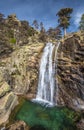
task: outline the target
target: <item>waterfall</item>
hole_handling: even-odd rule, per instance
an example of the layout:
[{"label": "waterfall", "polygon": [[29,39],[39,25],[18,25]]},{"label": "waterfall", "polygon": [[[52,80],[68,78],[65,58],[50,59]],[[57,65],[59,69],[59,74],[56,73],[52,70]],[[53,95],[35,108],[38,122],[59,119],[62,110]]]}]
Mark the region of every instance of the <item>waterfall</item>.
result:
[{"label": "waterfall", "polygon": [[54,45],[51,43],[47,43],[45,48],[44,49],[43,54],[41,60],[40,67],[39,78],[38,85],[38,89],[37,93],[36,100],[41,101],[47,102],[53,104],[57,102],[56,97],[57,93],[56,95],[56,89],[58,92],[57,80],[55,78],[55,74],[57,74],[57,71],[54,70],[57,68],[56,62],[57,62],[56,58],[57,56],[57,52],[59,45],[59,44],[57,45],[54,56],[54,60],[53,58],[53,54],[55,46],[56,45]]}]

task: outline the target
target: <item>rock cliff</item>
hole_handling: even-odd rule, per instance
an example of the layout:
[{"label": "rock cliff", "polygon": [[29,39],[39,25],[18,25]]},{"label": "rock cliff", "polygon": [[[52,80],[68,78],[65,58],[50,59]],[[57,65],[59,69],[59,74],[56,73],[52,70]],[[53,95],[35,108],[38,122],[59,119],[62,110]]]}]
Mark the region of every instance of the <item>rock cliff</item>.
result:
[{"label": "rock cliff", "polygon": [[39,65],[39,61],[41,57],[41,53],[44,47],[44,43],[40,43],[37,41],[31,41],[26,45],[19,48],[18,48],[9,55],[4,56],[0,57],[0,124],[4,123],[8,118],[12,109],[17,105],[18,101],[17,95],[27,95],[28,98],[34,98],[36,94],[37,84],[38,75]]},{"label": "rock cliff", "polygon": [[59,87],[58,98],[58,104],[61,104],[66,105],[70,107],[76,108],[80,108],[83,109],[84,107],[84,36],[83,36],[84,34],[79,32],[79,33],[74,34],[70,36],[67,37],[69,38],[65,38],[63,42],[60,45],[58,52],[58,83]]}]

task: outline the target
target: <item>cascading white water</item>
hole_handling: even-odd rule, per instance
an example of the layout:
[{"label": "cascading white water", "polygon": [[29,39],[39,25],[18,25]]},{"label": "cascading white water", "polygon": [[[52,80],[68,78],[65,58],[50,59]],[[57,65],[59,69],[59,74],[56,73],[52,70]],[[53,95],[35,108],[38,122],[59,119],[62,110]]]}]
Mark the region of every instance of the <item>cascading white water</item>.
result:
[{"label": "cascading white water", "polygon": [[53,97],[54,93],[54,83],[55,81],[53,71],[54,73],[54,67],[52,63],[52,56],[54,45],[52,43],[48,43],[44,49],[44,51],[41,59],[40,70],[39,79],[38,86],[38,90],[36,98],[37,99],[48,101],[53,103],[54,101]]},{"label": "cascading white water", "polygon": [[[54,96],[58,95],[56,93],[56,89],[58,90],[57,84],[55,80],[55,73],[56,75],[57,71],[55,71],[56,66],[55,59],[54,60],[53,57],[53,51],[55,46],[51,43],[47,43],[45,49],[44,47],[44,51],[41,59],[39,76],[38,89],[36,99],[38,101],[43,101],[53,104],[55,103],[56,105],[56,97]],[[59,43],[56,48],[55,54],[55,58],[56,58],[57,54],[57,50],[59,46]]]}]

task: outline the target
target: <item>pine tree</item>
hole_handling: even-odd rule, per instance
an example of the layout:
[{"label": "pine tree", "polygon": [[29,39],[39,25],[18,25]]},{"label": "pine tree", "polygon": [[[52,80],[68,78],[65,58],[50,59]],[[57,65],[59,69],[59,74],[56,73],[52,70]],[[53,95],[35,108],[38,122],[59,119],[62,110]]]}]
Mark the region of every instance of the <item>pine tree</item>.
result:
[{"label": "pine tree", "polygon": [[40,28],[39,27],[39,25],[37,21],[37,20],[34,20],[32,24],[35,28],[36,29]]},{"label": "pine tree", "polygon": [[58,18],[59,27],[61,27],[64,31],[64,35],[66,35],[66,30],[69,26],[70,24],[70,20],[71,16],[70,15],[73,11],[73,9],[71,8],[64,8],[59,11],[58,12],[56,15],[60,18]]},{"label": "pine tree", "polygon": [[0,30],[3,30],[3,28],[5,24],[4,14],[0,13]]},{"label": "pine tree", "polygon": [[84,30],[84,14],[82,14],[81,19],[79,24],[80,24],[79,28],[80,30]]},{"label": "pine tree", "polygon": [[1,24],[4,20],[4,14],[0,13],[0,22]]}]

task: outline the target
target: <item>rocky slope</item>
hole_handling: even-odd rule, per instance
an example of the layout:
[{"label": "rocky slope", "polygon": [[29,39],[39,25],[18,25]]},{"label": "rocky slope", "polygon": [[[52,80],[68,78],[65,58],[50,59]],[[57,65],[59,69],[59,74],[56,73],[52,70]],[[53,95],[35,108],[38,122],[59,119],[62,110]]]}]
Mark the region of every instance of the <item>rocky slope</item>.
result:
[{"label": "rocky slope", "polygon": [[63,42],[60,45],[58,52],[58,85],[59,83],[58,102],[60,104],[67,105],[67,106],[75,108],[75,109],[78,108],[84,109],[84,33],[79,33],[81,32],[77,33],[76,33],[70,36],[67,37],[69,38],[65,38]]},{"label": "rocky slope", "polygon": [[41,53],[44,47],[44,44],[34,40],[32,41],[30,38],[30,42],[26,45],[19,48],[18,48],[9,55],[5,54],[3,58],[3,56],[0,56],[0,124],[4,123],[8,118],[12,109],[16,106],[18,102],[18,98],[17,95],[29,95],[26,97],[30,98],[34,98],[36,93],[36,89],[38,76],[39,65],[39,61],[41,57]]}]

